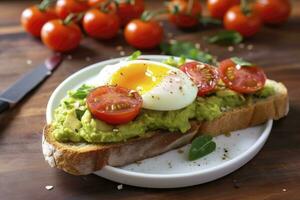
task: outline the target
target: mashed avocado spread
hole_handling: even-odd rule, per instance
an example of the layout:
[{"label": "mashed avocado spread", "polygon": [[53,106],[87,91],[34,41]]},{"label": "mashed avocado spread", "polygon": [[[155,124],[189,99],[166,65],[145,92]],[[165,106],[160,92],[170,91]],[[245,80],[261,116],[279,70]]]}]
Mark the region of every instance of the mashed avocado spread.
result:
[{"label": "mashed avocado spread", "polygon": [[68,97],[64,98],[54,113],[53,132],[55,139],[61,142],[77,142],[100,143],[126,141],[126,140],[137,136],[142,137],[147,137],[148,136],[147,132],[154,130],[167,130],[171,132],[178,131],[184,133],[189,130],[191,126],[189,120],[194,119],[201,121],[210,121],[219,117],[223,114],[222,113],[234,108],[245,105],[254,99],[261,98],[266,98],[274,94],[276,90],[271,86],[267,85],[260,91],[252,95],[242,95],[227,89],[220,90],[206,97],[199,97],[191,104],[183,109],[172,111],[156,111],[143,109],[136,119],[126,124],[114,126],[108,124],[102,121],[93,118],[91,114],[87,108],[85,99],[88,93],[93,87],[84,85],[77,90],[68,92]]}]

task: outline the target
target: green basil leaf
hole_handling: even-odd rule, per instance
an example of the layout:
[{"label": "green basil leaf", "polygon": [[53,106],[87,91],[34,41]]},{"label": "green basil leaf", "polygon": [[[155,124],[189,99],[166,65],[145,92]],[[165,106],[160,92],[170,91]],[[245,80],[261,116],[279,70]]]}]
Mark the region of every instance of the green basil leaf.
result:
[{"label": "green basil leaf", "polygon": [[176,42],[168,43],[162,43],[160,46],[161,49],[165,54],[175,56],[183,56],[186,58],[188,58],[200,61],[205,63],[212,64],[216,64],[216,60],[214,56],[210,54],[200,50],[196,48],[194,44],[189,42],[184,42],[174,41]]},{"label": "green basil leaf", "polygon": [[139,59],[137,58],[141,55],[141,51],[135,51],[135,52],[131,54],[128,58],[128,60],[134,60]]},{"label": "green basil leaf", "polygon": [[199,19],[201,24],[204,26],[211,25],[209,24],[214,25],[221,25],[222,23],[222,21],[211,17],[202,17]]},{"label": "green basil leaf", "polygon": [[189,151],[189,160],[192,161],[198,159],[207,155],[213,152],[216,148],[216,143],[212,140],[212,136],[207,135],[203,135],[196,138],[192,141],[192,143],[191,147]]},{"label": "green basil leaf", "polygon": [[184,64],[186,60],[187,59],[183,56],[179,56],[181,57],[177,60],[174,60],[176,59],[172,56],[171,55],[168,59],[164,60],[163,59],[163,63],[170,65],[174,67],[178,67],[177,68]]},{"label": "green basil leaf", "polygon": [[227,45],[240,44],[238,43],[242,42],[243,38],[241,34],[235,31],[221,31],[217,33],[217,34],[210,37],[206,40],[210,43],[223,44]]},{"label": "green basil leaf", "polygon": [[78,120],[81,120],[82,117],[85,112],[85,110],[75,109],[76,116]]},{"label": "green basil leaf", "polygon": [[247,66],[250,67],[255,65],[251,63],[242,59],[243,58],[235,57],[231,57],[233,58],[229,58],[236,64],[242,66]]}]

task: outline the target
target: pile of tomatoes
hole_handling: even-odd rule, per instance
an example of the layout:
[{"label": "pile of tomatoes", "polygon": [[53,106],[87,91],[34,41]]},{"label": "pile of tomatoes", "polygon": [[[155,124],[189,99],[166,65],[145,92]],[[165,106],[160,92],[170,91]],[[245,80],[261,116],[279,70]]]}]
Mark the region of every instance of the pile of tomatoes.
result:
[{"label": "pile of tomatoes", "polygon": [[[30,7],[24,10],[21,16],[21,22],[26,31],[32,35],[41,38],[44,44],[55,51],[65,52],[75,49],[79,44],[82,38],[82,32],[93,38],[104,40],[113,38],[117,35],[122,27],[124,27],[123,33],[126,40],[131,46],[140,49],[150,49],[159,45],[163,38],[164,32],[160,24],[154,19],[158,12],[144,12],[145,9],[144,0],[57,0],[54,6],[49,5],[55,0],[43,0],[41,4]],[[222,20],[226,29],[237,31],[246,37],[251,36],[260,30],[262,23],[273,24],[280,24],[287,20],[290,14],[291,8],[290,4],[288,0],[258,0],[253,4],[245,4],[246,0],[207,0],[207,6],[211,17]],[[190,28],[198,26],[202,13],[202,6],[199,0],[172,0],[167,2],[167,8],[163,10],[163,14],[168,14],[170,22],[181,28]]]}]

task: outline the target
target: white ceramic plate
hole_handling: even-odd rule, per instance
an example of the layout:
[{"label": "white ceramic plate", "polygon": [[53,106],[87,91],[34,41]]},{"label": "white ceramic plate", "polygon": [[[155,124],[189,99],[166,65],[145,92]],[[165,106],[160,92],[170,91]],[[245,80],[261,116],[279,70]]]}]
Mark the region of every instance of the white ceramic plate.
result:
[{"label": "white ceramic plate", "polygon": [[[268,122],[259,126],[252,127],[234,132],[229,136],[220,136],[213,138],[217,145],[217,150],[205,157],[193,162],[187,160],[187,155],[190,145],[187,145],[179,150],[174,150],[164,154],[119,168],[107,166],[100,171],[95,172],[96,175],[121,183],[140,187],[159,188],[172,188],[190,186],[208,182],[224,176],[238,169],[254,157],[263,146],[269,135],[272,125],[272,120],[269,120]],[[51,96],[47,106],[46,118],[48,123],[52,122],[54,109],[58,106],[61,99],[65,97],[68,90],[74,89],[85,83],[92,83],[102,68],[107,65],[119,62],[123,58],[119,58],[97,63],[87,67],[79,71],[68,78],[58,86]],[[146,59],[161,61],[168,57],[167,56],[147,56],[141,56]]]}]

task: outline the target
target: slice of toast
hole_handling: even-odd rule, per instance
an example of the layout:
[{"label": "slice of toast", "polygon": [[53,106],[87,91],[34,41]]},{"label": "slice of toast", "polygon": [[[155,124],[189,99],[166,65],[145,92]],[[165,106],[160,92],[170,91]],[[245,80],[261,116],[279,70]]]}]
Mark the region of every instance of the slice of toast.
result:
[{"label": "slice of toast", "polygon": [[117,166],[121,166],[161,154],[168,151],[185,145],[191,142],[196,135],[207,134],[214,136],[245,128],[263,123],[270,119],[279,119],[285,116],[288,112],[289,107],[287,90],[283,84],[268,80],[275,88],[276,94],[265,99],[259,100],[250,105],[234,109],[225,113],[220,117],[212,121],[200,122],[192,121],[192,127],[188,132],[184,134],[177,132],[158,131],[154,132],[150,132],[144,137],[131,139],[125,142],[118,143],[100,144],[74,143],[61,143],[55,140],[52,134],[52,129],[51,125],[45,125],[42,145],[43,149],[43,153],[46,160],[52,167],[57,167],[69,173],[76,175],[85,175],[101,169],[104,165]]}]

